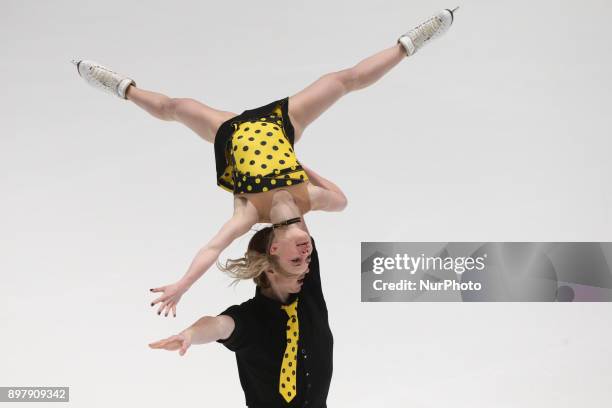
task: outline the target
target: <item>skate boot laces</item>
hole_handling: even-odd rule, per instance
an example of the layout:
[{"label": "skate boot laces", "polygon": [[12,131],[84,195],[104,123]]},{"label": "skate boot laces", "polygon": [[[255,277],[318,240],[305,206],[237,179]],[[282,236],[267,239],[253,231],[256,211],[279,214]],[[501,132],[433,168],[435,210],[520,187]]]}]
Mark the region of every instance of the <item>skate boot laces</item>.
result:
[{"label": "skate boot laces", "polygon": [[436,36],[443,24],[443,20],[438,16],[433,16],[413,29],[407,34],[411,39],[416,48],[420,48],[421,45],[426,41]]},{"label": "skate boot laces", "polygon": [[121,75],[116,72],[109,69],[105,67],[98,65],[92,65],[88,67],[88,73],[91,77],[91,78],[110,91],[114,93],[120,81]]}]

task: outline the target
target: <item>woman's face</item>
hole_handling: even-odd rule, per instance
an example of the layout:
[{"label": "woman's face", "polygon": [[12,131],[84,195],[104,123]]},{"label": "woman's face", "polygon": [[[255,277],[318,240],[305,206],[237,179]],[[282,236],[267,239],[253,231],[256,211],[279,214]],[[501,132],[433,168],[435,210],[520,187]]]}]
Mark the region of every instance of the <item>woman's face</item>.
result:
[{"label": "woman's face", "polygon": [[271,283],[281,289],[286,290],[290,293],[297,293],[301,288],[304,278],[308,272],[311,254],[313,249],[310,236],[307,232],[303,230],[300,222],[286,226],[277,229],[276,235],[270,248],[270,253],[277,256],[281,267],[292,276],[285,276],[279,273],[276,273]]}]

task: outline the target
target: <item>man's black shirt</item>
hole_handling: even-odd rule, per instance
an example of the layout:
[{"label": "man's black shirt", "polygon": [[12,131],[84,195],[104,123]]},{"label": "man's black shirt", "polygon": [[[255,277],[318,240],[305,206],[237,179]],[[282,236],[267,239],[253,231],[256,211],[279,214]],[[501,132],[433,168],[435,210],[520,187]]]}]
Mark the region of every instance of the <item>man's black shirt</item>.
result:
[{"label": "man's black shirt", "polygon": [[253,408],[302,407],[325,408],[332,375],[333,337],[328,322],[328,315],[321,284],[318,254],[314,241],[311,237],[313,250],[308,273],[305,278],[300,292],[291,295],[285,304],[290,304],[299,296],[298,306],[299,334],[296,377],[297,385],[297,393],[291,402],[287,403],[279,392],[279,380],[281,365],[287,343],[286,334],[288,315],[281,307],[282,303],[263,295],[258,286],[254,297],[238,305],[231,306],[220,314],[231,316],[235,323],[235,329],[227,339],[218,341],[230,350],[235,352],[241,384],[244,391],[247,406]]}]

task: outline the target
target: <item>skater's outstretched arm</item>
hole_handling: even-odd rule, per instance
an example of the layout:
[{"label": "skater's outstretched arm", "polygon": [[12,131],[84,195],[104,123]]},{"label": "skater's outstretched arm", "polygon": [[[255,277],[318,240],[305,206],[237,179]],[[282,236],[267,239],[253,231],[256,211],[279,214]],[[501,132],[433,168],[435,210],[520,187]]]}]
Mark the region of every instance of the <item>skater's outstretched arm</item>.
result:
[{"label": "skater's outstretched arm", "polygon": [[180,280],[172,284],[152,289],[151,292],[162,292],[162,295],[151,303],[151,307],[160,302],[161,304],[157,313],[160,315],[165,312],[166,317],[171,310],[176,317],[176,306],[182,296],[213,264],[218,258],[221,252],[233,242],[237,238],[248,232],[253,225],[257,222],[257,210],[251,205],[247,205],[247,201],[235,198],[235,207],[233,216],[224,224],[216,235],[205,245],[198,251],[186,273]]},{"label": "skater's outstretched arm", "polygon": [[347,198],[339,187],[328,179],[326,179],[311,169],[300,162],[308,177],[312,186],[311,209],[316,210],[335,212],[341,211],[345,209],[348,203]]},{"label": "skater's outstretched arm", "polygon": [[178,334],[149,344],[149,347],[156,349],[163,349],[172,351],[179,350],[179,354],[183,356],[192,344],[204,344],[227,338],[232,334],[235,326],[232,317],[225,315],[220,315],[215,317],[211,316],[205,316],[201,318],[189,327]]}]

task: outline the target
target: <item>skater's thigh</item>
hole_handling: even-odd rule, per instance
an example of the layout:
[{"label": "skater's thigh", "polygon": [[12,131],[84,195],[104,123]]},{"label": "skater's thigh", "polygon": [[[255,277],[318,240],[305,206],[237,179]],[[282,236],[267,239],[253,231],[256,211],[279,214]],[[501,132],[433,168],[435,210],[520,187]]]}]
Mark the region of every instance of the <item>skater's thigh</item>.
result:
[{"label": "skater's thigh", "polygon": [[238,115],[232,112],[215,109],[203,103],[191,98],[173,98],[171,103],[174,116],[177,120],[187,126],[205,140],[214,143],[216,133],[222,123]]},{"label": "skater's thigh", "polygon": [[352,72],[349,68],[345,70],[325,74],[301,91],[294,95],[289,97],[288,110],[291,121],[295,129],[295,143],[299,139],[304,129],[340,98],[349,91]]}]

